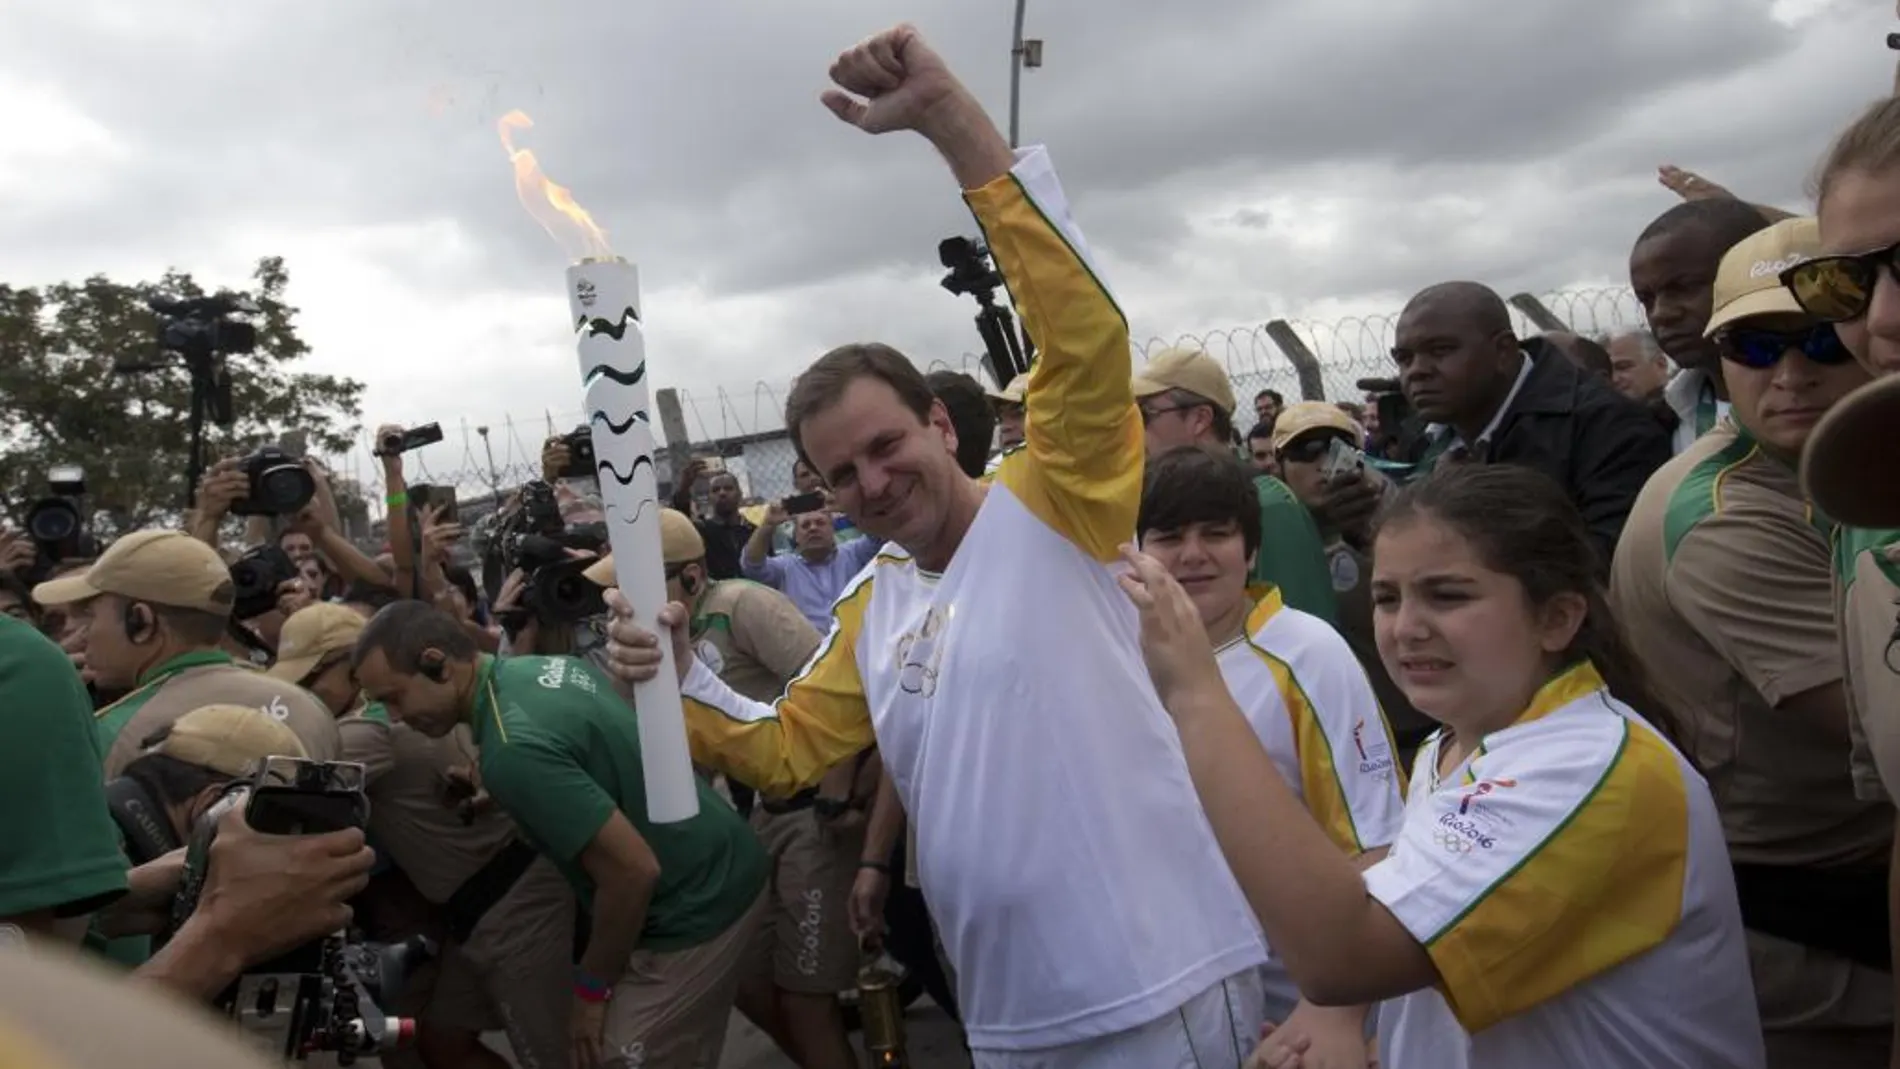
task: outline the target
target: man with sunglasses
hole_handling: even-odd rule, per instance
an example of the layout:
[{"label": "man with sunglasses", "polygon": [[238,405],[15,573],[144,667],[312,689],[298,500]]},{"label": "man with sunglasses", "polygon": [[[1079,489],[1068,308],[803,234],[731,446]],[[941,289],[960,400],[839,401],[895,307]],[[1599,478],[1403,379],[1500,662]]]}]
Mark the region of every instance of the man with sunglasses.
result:
[{"label": "man with sunglasses", "polygon": [[1740,241],[1720,260],[1707,332],[1723,362],[1731,414],[1658,472],[1639,497],[1614,560],[1611,594],[1618,616],[1651,674],[1670,680],[1693,729],[1682,741],[1714,787],[1735,873],[1771,1065],[1885,1066],[1893,1010],[1885,881],[1894,825],[1891,806],[1855,798],[1830,546],[1835,525],[1806,501],[1796,472],[1810,435],[1824,413],[1868,378],[1827,325],[1804,312],[1778,276],[1820,248],[1815,222],[1806,218],[1783,221]]}]

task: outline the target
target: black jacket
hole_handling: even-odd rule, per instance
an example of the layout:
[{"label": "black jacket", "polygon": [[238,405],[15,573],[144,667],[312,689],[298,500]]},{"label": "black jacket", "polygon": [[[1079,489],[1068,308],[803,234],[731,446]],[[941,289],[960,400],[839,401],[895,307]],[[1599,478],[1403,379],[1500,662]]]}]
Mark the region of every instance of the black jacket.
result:
[{"label": "black jacket", "polygon": [[[1479,458],[1484,461],[1519,464],[1542,472],[1560,483],[1583,516],[1599,548],[1602,568],[1607,572],[1620,533],[1637,496],[1650,475],[1673,456],[1669,433],[1644,406],[1619,394],[1607,380],[1578,368],[1542,338],[1533,337],[1520,342],[1533,368]],[[1413,455],[1424,471],[1442,454],[1448,434],[1413,442]]]}]

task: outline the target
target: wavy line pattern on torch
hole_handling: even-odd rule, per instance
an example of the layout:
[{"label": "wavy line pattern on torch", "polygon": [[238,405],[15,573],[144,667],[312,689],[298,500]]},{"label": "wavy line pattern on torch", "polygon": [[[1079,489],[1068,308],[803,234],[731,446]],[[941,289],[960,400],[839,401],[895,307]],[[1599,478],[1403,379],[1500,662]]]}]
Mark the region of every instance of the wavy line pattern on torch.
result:
[{"label": "wavy line pattern on torch", "polygon": [[629,324],[637,324],[641,321],[638,312],[633,306],[627,306],[623,311],[618,322],[602,317],[592,317],[582,316],[577,319],[576,328],[577,333],[585,328],[587,336],[607,335],[618,341],[623,339]]},{"label": "wavy line pattern on torch", "polygon": [[590,384],[598,377],[605,377],[621,385],[632,386],[641,382],[644,376],[645,366],[644,361],[629,372],[622,372],[604,363],[593,366],[583,376],[583,384]]},{"label": "wavy line pattern on torch", "polygon": [[653,465],[651,458],[645,454],[635,458],[628,472],[623,475],[614,466],[612,460],[603,458],[597,461],[597,472],[609,475],[618,483],[623,486],[629,486],[642,465],[646,465],[650,470]]},{"label": "wavy line pattern on torch", "polygon": [[604,410],[597,410],[590,415],[590,421],[601,423],[614,434],[623,434],[632,427],[635,422],[650,423],[649,414],[644,410],[638,410],[630,414],[624,422],[615,423]]},{"label": "wavy line pattern on torch", "polygon": [[[631,517],[615,517],[617,521],[630,526],[637,526],[649,506],[657,504],[650,497],[641,500]],[[609,509],[610,514],[615,510]]]}]

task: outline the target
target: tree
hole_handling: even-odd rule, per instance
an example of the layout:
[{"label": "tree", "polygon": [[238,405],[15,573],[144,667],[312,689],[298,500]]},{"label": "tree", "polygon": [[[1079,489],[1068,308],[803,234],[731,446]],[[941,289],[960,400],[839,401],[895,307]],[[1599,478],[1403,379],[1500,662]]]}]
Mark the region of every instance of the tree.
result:
[{"label": "tree", "polygon": [[[49,467],[72,463],[85,469],[89,511],[102,539],[178,516],[187,500],[186,470],[190,438],[191,378],[180,358],[157,347],[162,320],[147,304],[153,297],[190,298],[206,295],[189,274],[172,270],[156,283],[119,284],[100,276],[37,288],[0,287],[0,504],[18,525],[31,503],[46,493]],[[294,363],[310,352],[292,323],[298,310],[283,301],[289,278],[281,257],[259,260],[248,296],[257,306],[255,352],[224,356],[231,380],[233,426],[206,425],[207,458],[242,453],[297,432],[316,450],[336,456],[348,449],[359,418],[362,384],[351,379],[295,372]],[[116,364],[161,364],[155,370],[133,373],[115,371]]]}]

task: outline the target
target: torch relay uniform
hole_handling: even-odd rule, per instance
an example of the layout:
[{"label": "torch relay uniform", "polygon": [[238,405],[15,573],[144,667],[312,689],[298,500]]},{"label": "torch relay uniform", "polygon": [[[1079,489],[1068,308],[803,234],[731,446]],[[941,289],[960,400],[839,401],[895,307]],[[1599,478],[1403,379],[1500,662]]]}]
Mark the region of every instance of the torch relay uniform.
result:
[{"label": "torch relay uniform", "polygon": [[1440,976],[1439,985],[1384,1004],[1379,1014],[1380,1048],[1394,1069],[1605,1069],[1763,1069],[1765,1055],[1736,893],[1720,821],[1708,785],[1667,741],[1609,693],[1594,667],[1583,661],[1546,682],[1512,726],[1485,736],[1464,763],[1440,775],[1441,731],[1425,741],[1416,760],[1402,829],[1387,858],[1365,872],[1367,890],[1426,948]]},{"label": "torch relay uniform", "polygon": [[[1027,446],[1005,456],[965,537],[943,573],[926,571],[902,548],[887,546],[841,594],[826,642],[775,704],[745,700],[695,660],[682,684],[696,757],[774,796],[790,795],[875,741],[916,831],[919,877],[957,977],[957,995],[978,1069],[1019,1066],[1151,1069],[1239,1065],[1256,1041],[1261,1020],[1258,968],[1267,957],[1253,917],[1219,850],[1189,777],[1178,736],[1155,694],[1141,657],[1137,619],[1109,564],[1134,536],[1143,472],[1143,432],[1132,390],[1126,321],[1098,278],[1043,149],[1020,151],[1012,172],[966,195],[1040,354],[1029,380]],[[1061,623],[1026,609],[1025,598],[1061,609]]]},{"label": "torch relay uniform", "polygon": [[[1283,778],[1336,845],[1350,857],[1391,844],[1398,834],[1405,810],[1393,742],[1369,681],[1354,652],[1334,628],[1318,617],[1284,606],[1279,590],[1270,587],[1251,610],[1242,634],[1216,651],[1224,682]],[[1277,960],[1262,969],[1266,1019],[1283,1021],[1301,998],[1296,984]]]},{"label": "torch relay uniform", "polygon": [[717,1066],[727,1023],[747,954],[764,919],[768,858],[747,823],[703,781],[698,781],[699,813],[685,821],[657,825],[648,819],[636,714],[588,663],[572,657],[521,656],[502,659],[482,657],[469,723],[479,754],[481,785],[513,819],[521,835],[569,879],[583,908],[592,910],[594,887],[579,858],[617,809],[653,850],[660,866],[635,952],[614,985],[603,1037],[605,1057],[625,1064],[707,1069]]}]

